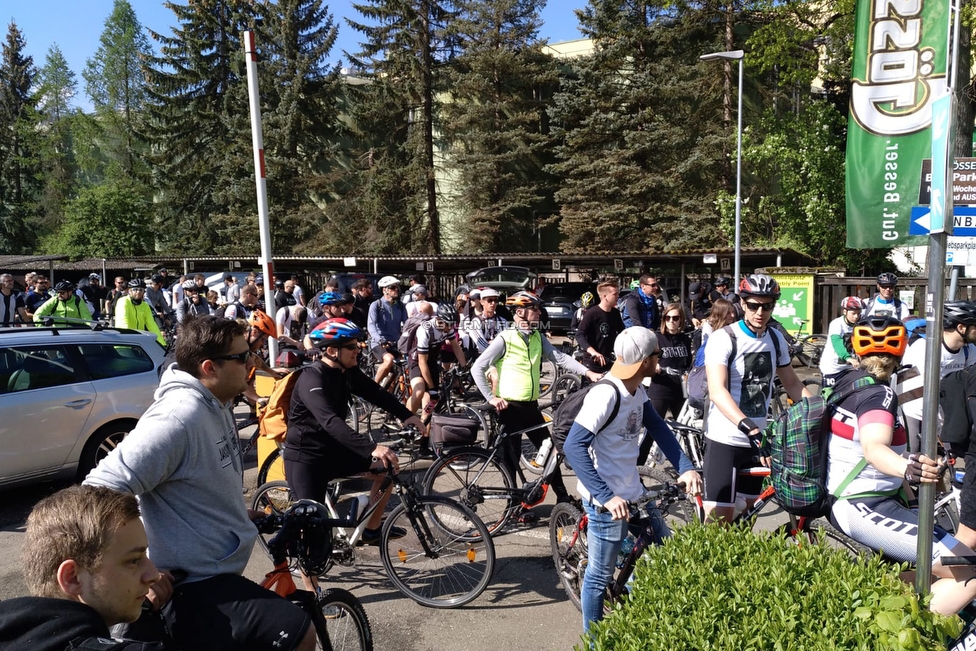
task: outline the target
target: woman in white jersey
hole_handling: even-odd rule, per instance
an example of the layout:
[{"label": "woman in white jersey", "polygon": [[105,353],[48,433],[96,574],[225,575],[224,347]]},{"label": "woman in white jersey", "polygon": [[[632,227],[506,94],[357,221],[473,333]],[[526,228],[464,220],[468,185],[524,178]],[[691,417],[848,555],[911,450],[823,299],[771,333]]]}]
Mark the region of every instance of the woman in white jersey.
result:
[{"label": "woman in white jersey", "polygon": [[[831,511],[831,522],[852,538],[897,561],[914,563],[917,559],[917,513],[904,506],[899,498],[904,480],[913,485],[936,482],[939,470],[937,463],[925,455],[912,454],[906,458],[907,439],[905,429],[897,420],[898,399],[889,385],[891,375],[899,365],[907,345],[907,332],[901,321],[888,317],[864,317],[852,331],[852,347],[860,362],[859,368],[837,377],[835,388],[868,376],[876,383],[860,389],[843,399],[834,409],[831,419],[827,488],[837,497]],[[976,597],[976,584],[973,567],[943,567],[939,561],[942,556],[974,555],[973,551],[936,526],[932,549],[934,581],[930,609],[948,615],[955,614]]]}]

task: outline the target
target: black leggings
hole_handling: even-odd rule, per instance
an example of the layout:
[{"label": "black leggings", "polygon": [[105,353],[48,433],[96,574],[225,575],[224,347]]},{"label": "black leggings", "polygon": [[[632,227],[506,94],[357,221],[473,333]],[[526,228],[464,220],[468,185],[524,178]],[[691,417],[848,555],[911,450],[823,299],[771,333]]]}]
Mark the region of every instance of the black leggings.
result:
[{"label": "black leggings", "polygon": [[[499,412],[498,420],[504,431],[508,432],[524,430],[535,425],[543,425],[546,421],[539,410],[537,401],[507,401],[508,406],[503,410]],[[521,435],[506,437],[503,442],[503,464],[510,473],[514,481],[518,481],[518,470],[521,453]],[[557,467],[549,483],[557,498],[569,495],[561,474],[561,470]],[[548,428],[542,427],[525,433],[535,446],[539,449],[545,439],[550,437]]]}]

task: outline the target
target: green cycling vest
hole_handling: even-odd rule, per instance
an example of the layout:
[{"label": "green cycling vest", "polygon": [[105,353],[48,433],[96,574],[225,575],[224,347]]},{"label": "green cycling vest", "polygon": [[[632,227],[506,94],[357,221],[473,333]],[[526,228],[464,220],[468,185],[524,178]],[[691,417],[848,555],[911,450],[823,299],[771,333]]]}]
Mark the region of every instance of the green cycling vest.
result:
[{"label": "green cycling vest", "polygon": [[506,329],[497,336],[505,341],[506,351],[502,358],[497,361],[495,365],[499,375],[498,385],[496,391],[497,396],[506,400],[519,401],[533,401],[539,399],[542,350],[541,334],[535,329],[529,336],[528,341],[515,329]]}]

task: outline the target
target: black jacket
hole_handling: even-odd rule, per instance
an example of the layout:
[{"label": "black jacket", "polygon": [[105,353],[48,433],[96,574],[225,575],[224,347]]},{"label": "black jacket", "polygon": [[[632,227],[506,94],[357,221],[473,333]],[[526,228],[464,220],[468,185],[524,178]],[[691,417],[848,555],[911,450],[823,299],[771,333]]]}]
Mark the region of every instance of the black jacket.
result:
[{"label": "black jacket", "polygon": [[[114,649],[134,651],[138,650],[163,649],[161,643],[126,642],[109,643],[109,630],[99,614],[88,605],[64,599],[33,597],[20,597],[0,602],[0,648],[21,651],[66,651],[72,649]],[[91,645],[84,646],[86,639]]]}]

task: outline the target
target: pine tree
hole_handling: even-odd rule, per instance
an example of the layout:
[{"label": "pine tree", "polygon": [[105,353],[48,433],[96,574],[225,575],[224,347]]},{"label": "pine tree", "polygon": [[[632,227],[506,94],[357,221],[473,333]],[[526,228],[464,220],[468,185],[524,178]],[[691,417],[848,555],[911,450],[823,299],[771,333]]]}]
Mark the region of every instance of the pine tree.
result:
[{"label": "pine tree", "polygon": [[36,214],[36,201],[40,189],[37,158],[37,100],[32,91],[36,72],[32,57],[24,53],[26,42],[16,23],[10,22],[0,62],[0,251],[7,253],[25,253],[33,250],[33,234],[36,230],[30,226]]},{"label": "pine tree", "polygon": [[39,72],[38,108],[42,127],[41,136],[40,161],[43,172],[43,192],[40,202],[40,220],[45,231],[55,230],[61,223],[64,216],[64,204],[74,194],[75,176],[71,122],[72,113],[71,102],[77,91],[74,73],[70,69],[60,49],[55,44],[50,47],[43,66]]},{"label": "pine tree", "polygon": [[[352,58],[353,66],[374,82],[365,92],[373,93],[373,99],[363,99],[358,114],[364,124],[386,123],[397,128],[393,131],[383,132],[385,140],[380,147],[370,146],[363,149],[373,163],[364,172],[366,177],[360,185],[370,196],[366,203],[379,207],[385,197],[400,200],[392,217],[406,223],[413,236],[412,250],[436,253],[441,252],[441,233],[434,165],[434,137],[441,66],[453,56],[456,47],[444,28],[453,16],[446,4],[438,0],[371,0],[366,3],[354,3],[353,7],[367,20],[363,23],[348,21],[350,25],[365,36],[361,52]],[[374,212],[368,219],[374,226],[387,216]],[[375,113],[370,117],[369,111],[392,111],[386,115]],[[386,161],[385,157],[399,157],[398,161]],[[377,170],[386,170],[379,176]]]},{"label": "pine tree", "polygon": [[110,177],[139,185],[149,183],[149,171],[142,158],[145,152],[145,143],[138,133],[137,122],[146,105],[147,95],[142,67],[152,53],[150,43],[128,0],[115,0],[112,12],[106,20],[97,51],[87,62],[82,75],[85,81],[85,89],[95,109],[101,131],[100,141],[110,163],[106,172]]},{"label": "pine tree", "polygon": [[445,121],[443,131],[451,146],[449,169],[457,179],[456,204],[465,227],[456,229],[456,250],[495,251],[514,251],[530,249],[532,228],[539,228],[535,215],[542,209],[552,210],[552,181],[543,168],[550,159],[550,142],[546,128],[545,100],[558,82],[555,62],[540,50],[538,13],[545,0],[459,0],[458,17],[449,28],[463,49],[450,67],[450,101],[444,105]]}]

